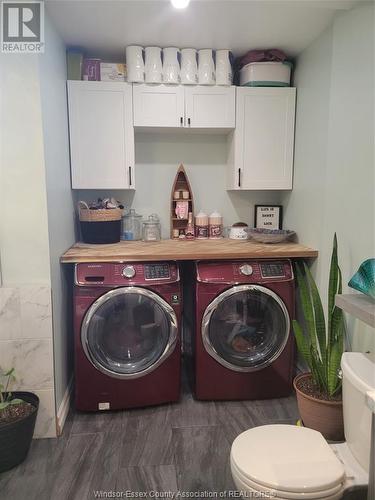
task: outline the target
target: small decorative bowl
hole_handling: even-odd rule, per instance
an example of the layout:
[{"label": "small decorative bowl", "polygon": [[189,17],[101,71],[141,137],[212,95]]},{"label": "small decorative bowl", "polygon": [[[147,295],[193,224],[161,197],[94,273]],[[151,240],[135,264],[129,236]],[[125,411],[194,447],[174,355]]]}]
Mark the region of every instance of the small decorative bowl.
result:
[{"label": "small decorative bowl", "polygon": [[357,290],[375,299],[375,258],[372,258],[365,261],[361,264],[357,272],[351,279],[347,285],[352,288]]},{"label": "small decorative bowl", "polygon": [[286,240],[295,234],[295,232],[290,230],[268,229],[255,228],[247,230],[251,238],[260,243],[280,243]]}]

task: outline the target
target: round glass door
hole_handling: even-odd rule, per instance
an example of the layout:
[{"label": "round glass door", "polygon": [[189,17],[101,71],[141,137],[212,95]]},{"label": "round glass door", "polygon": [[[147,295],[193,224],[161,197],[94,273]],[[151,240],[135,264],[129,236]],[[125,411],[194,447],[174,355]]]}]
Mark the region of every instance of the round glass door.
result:
[{"label": "round glass door", "polygon": [[277,359],[283,350],[289,337],[290,322],[288,312],[282,300],[272,291],[264,287],[253,285],[239,285],[224,292],[213,301],[206,309],[202,323],[202,337],[205,348],[210,355],[222,365],[235,371],[244,372],[255,371],[267,366]]},{"label": "round glass door", "polygon": [[133,287],[112,290],[96,300],[87,313],[83,322],[81,334],[82,344],[87,357],[97,369],[115,378],[137,378],[150,372],[158,366],[173,352],[177,339],[177,319],[171,306],[154,292],[145,289]]}]

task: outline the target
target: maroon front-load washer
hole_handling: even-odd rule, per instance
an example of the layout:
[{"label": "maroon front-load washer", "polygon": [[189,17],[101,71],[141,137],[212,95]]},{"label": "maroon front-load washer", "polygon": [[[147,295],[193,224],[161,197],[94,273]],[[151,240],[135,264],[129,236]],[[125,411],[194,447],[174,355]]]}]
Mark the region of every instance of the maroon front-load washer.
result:
[{"label": "maroon front-load washer", "polygon": [[195,356],[195,391],[197,399],[212,400],[258,399],[282,397],[291,394],[294,362],[294,340],[291,331],[291,320],[294,316],[294,280],[292,266],[290,260],[253,260],[239,261],[197,262],[196,267],[195,290],[196,311]]},{"label": "maroon front-load washer", "polygon": [[174,262],[161,262],[131,263],[84,263],[75,265],[74,306],[75,353],[75,400],[77,409],[87,411],[121,409],[159,404],[178,400],[180,395],[180,327],[182,298],[178,265]]}]

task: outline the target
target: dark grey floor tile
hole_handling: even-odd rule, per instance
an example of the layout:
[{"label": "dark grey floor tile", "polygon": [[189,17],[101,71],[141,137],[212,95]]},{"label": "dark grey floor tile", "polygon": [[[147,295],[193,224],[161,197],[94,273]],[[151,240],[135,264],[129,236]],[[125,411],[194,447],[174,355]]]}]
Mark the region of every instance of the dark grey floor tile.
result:
[{"label": "dark grey floor tile", "polygon": [[229,467],[229,456],[231,443],[240,433],[252,427],[272,423],[294,424],[298,417],[297,405],[294,397],[261,401],[198,401],[193,398],[185,376],[183,383],[180,403],[117,412],[85,413],[71,411],[68,416],[62,436],[58,439],[33,440],[28,459],[14,470],[0,474],[0,498],[16,500],[84,500],[94,498],[94,491],[128,490],[135,491],[174,491],[179,490],[189,492],[234,490]]},{"label": "dark grey floor tile", "polygon": [[250,401],[246,403],[249,408],[253,407],[257,407],[263,416],[264,424],[268,423],[269,421],[282,420],[287,420],[292,419],[297,420],[299,416],[297,404],[295,395],[284,398],[277,399]]},{"label": "dark grey floor tile", "polygon": [[0,473],[0,491],[1,493],[0,498],[2,498],[1,495],[3,495],[5,499],[6,498],[13,498],[10,494],[11,488],[15,485],[11,483],[17,483],[17,476],[16,469],[11,469],[11,470]]},{"label": "dark grey floor tile", "polygon": [[65,450],[67,443],[67,439],[55,438],[50,438],[48,439],[36,439],[32,441],[29,453],[25,461],[16,468],[18,474],[23,475],[46,474],[53,474],[58,470],[59,466],[65,455]]},{"label": "dark grey floor tile", "polygon": [[129,467],[119,470],[116,486],[116,491],[146,492],[151,496],[149,492],[177,492],[176,471],[174,465],[162,465],[160,466]]},{"label": "dark grey floor tile", "polygon": [[51,499],[58,500],[81,500],[87,497],[91,488],[101,483],[106,487],[110,482],[114,483],[119,465],[120,449],[120,444],[116,434],[106,433],[98,433],[96,434],[85,434],[73,435],[67,440],[63,455],[55,465],[55,472],[52,474],[48,474],[50,482],[48,489]]},{"label": "dark grey floor tile", "polygon": [[76,483],[70,494],[72,499],[79,500],[90,499],[94,497],[94,491],[109,491],[114,489],[116,484],[118,473],[122,448],[121,441],[117,433],[102,433],[96,436],[95,440],[88,450],[86,459],[82,464]]},{"label": "dark grey floor tile", "polygon": [[223,491],[234,490],[229,464],[230,444],[226,438],[224,430],[219,426],[205,427],[177,428],[173,429],[173,439],[175,464],[177,475],[177,485],[179,490],[185,492],[219,492]]},{"label": "dark grey floor tile", "polygon": [[124,419],[127,419],[129,417],[147,417],[152,416],[159,413],[166,414],[169,412],[169,404],[164,404],[162,405],[158,405],[139,408],[135,408],[129,409],[124,412]]},{"label": "dark grey floor tile", "polygon": [[173,451],[171,447],[171,442],[172,432],[169,417],[170,407],[165,405],[153,409],[149,409],[144,413],[139,411],[133,414],[128,415],[125,429],[122,435],[122,451],[120,464],[121,468],[136,466],[168,465],[173,464]]},{"label": "dark grey floor tile", "polygon": [[[83,500],[87,498],[92,498],[94,490],[108,490],[113,489],[116,483],[121,449],[121,444],[116,433],[99,433],[97,434],[84,434],[72,436],[67,441],[63,456],[58,464],[54,473],[27,475],[23,477],[32,479],[36,477],[41,484],[37,482],[32,489],[38,492],[39,498],[43,498],[42,494],[49,494],[47,498],[55,500]],[[43,486],[43,478],[47,479],[43,491],[39,486]]]},{"label": "dark grey floor tile", "polygon": [[70,427],[70,435],[81,434],[87,434],[105,432],[122,432],[126,423],[127,415],[126,411],[81,412],[75,411]]},{"label": "dark grey floor tile", "polygon": [[216,410],[215,402],[211,401],[201,401],[195,400],[192,394],[187,393],[182,395],[181,400],[178,404],[171,405],[169,418],[172,427],[175,428],[182,427],[205,426],[217,425],[218,421]]},{"label": "dark grey floor tile", "polygon": [[[22,475],[16,474],[13,480],[6,483],[3,482],[2,474],[0,474],[0,496],[1,500],[51,500],[51,485],[53,482],[53,476],[49,474],[40,474]],[[55,500],[61,500],[59,499],[54,499]]]},{"label": "dark grey floor tile", "polygon": [[51,497],[55,500],[68,500],[76,498],[76,494],[81,493],[82,488],[86,487],[83,481],[87,481],[87,470],[91,468],[94,457],[99,445],[98,440],[103,439],[104,433],[102,434],[86,434],[71,436],[67,441],[64,454],[58,464],[58,468],[53,476],[53,481],[50,489]]},{"label": "dark grey floor tile", "polygon": [[220,423],[226,435],[227,439],[230,444],[241,433],[250,428],[263,425],[263,416],[258,407],[249,405],[245,402],[237,401],[232,401],[228,402],[216,402],[216,409]]}]

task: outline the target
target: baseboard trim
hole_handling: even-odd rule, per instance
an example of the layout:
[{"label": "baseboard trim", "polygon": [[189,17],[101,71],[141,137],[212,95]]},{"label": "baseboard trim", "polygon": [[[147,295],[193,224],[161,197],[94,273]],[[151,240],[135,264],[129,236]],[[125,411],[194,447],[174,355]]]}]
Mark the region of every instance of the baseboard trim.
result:
[{"label": "baseboard trim", "polygon": [[57,436],[61,436],[63,429],[68,413],[69,413],[71,396],[73,388],[73,375],[70,379],[62,400],[57,412],[56,422],[56,426]]}]

